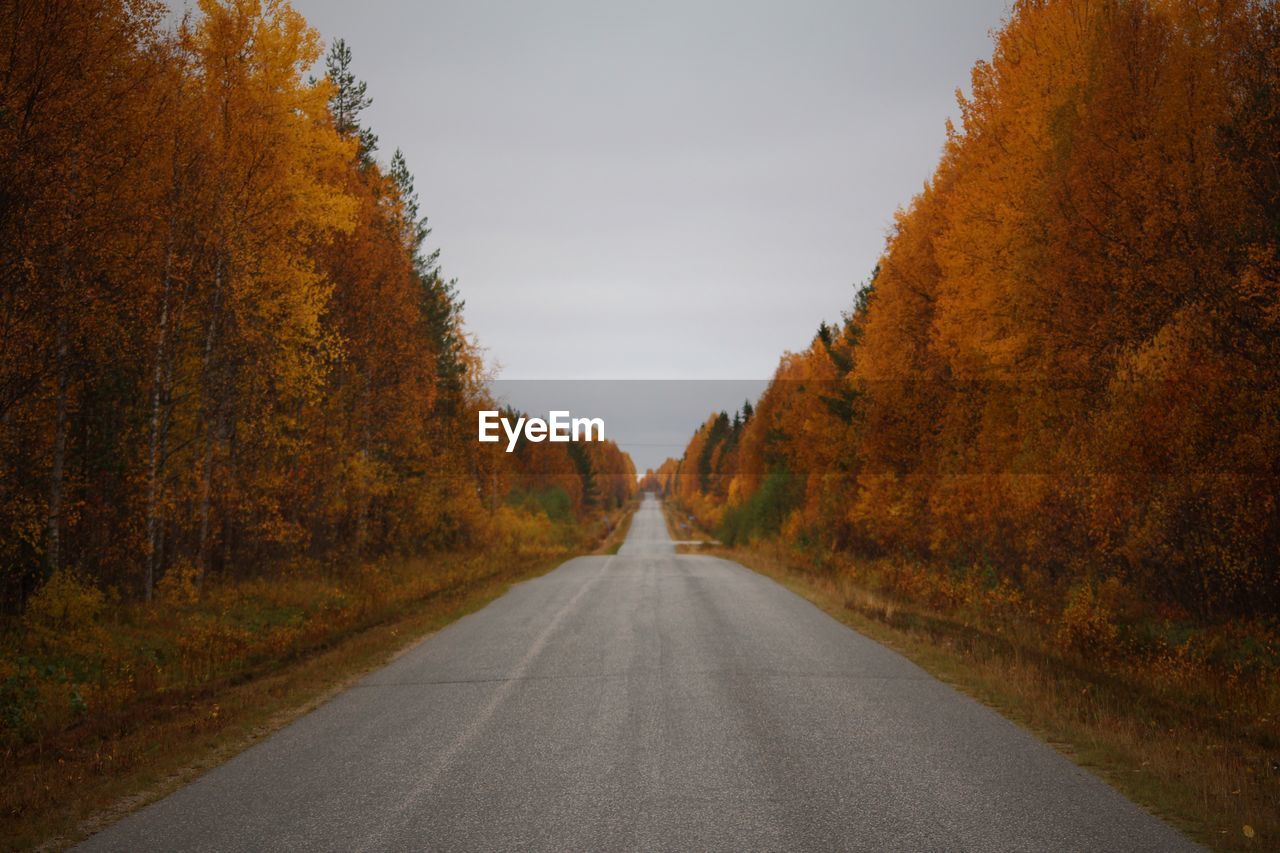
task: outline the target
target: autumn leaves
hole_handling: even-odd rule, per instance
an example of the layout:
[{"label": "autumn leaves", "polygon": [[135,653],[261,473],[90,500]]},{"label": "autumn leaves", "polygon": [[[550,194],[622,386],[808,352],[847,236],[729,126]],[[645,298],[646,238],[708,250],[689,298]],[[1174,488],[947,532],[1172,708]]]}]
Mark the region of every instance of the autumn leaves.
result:
[{"label": "autumn leaves", "polygon": [[477,410],[489,408],[481,360],[462,326],[457,291],[439,268],[407,164],[398,151],[384,160],[360,113],[370,101],[341,40],[325,54],[318,34],[282,0],[206,0],[167,33],[162,4],[148,0],[13,0],[0,18],[0,549],[0,600],[11,609],[60,570],[144,599],[171,570],[202,583],[208,575],[243,578],[297,563],[349,565],[385,554],[480,545],[506,535],[497,527],[559,500],[510,502],[509,495],[562,491],[571,511],[567,524],[626,499],[633,484],[628,459],[613,446],[555,445],[492,453],[472,440]]},{"label": "autumn leaves", "polygon": [[[439,267],[403,156],[380,159],[377,138],[360,120],[368,99],[345,45],[334,45],[320,79],[310,78],[323,46],[301,17],[278,0],[208,0],[171,35],[160,30],[161,6],[148,0],[15,0],[0,21],[0,471],[0,562],[5,602],[19,603],[48,576],[67,566],[144,598],[172,567],[196,576],[263,572],[283,561],[354,559],[484,541],[513,489],[521,506],[560,506],[540,491],[559,488],[576,515],[627,495],[629,463],[615,446],[522,442],[513,453],[474,440],[478,411],[488,410],[481,364],[460,323],[460,299]],[[1277,608],[1280,293],[1280,109],[1276,6],[1258,1],[1019,2],[989,62],[979,63],[934,177],[898,219],[877,273],[848,317],[784,360],[758,411],[709,420],[667,484],[713,521],[843,550],[915,555],[950,564],[989,564],[1013,581],[1036,575],[1066,589],[1117,576],[1161,601],[1204,617]]]},{"label": "autumn leaves", "polygon": [[1280,13],[1272,2],[1036,0],[1017,4],[989,62],[979,63],[935,175],[897,220],[877,272],[842,325],[822,328],[807,351],[784,356],[773,383],[751,418],[712,417],[664,474],[667,488],[730,536],[773,535],[825,549],[910,556],[953,567],[988,566],[994,578],[1064,591],[1116,578],[1172,611],[1209,619],[1280,609],[1280,467],[1280,254]]}]

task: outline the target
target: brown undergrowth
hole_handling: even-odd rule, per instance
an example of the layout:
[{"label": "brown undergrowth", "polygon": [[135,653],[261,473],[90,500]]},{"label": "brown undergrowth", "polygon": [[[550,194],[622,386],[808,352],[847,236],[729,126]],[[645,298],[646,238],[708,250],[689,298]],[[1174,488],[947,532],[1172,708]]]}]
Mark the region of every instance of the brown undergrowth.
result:
[{"label": "brown undergrowth", "polygon": [[[326,701],[353,681],[462,615],[479,609],[518,582],[543,574],[576,553],[608,551],[624,536],[630,506],[588,532],[577,547],[490,550],[382,562],[341,574],[300,570],[283,578],[216,585],[199,592],[172,587],[155,605],[114,604],[87,585],[57,589],[3,636],[0,679],[5,739],[0,757],[0,847],[65,847],[185,783]],[[41,619],[49,632],[40,643]]]},{"label": "brown undergrowth", "polygon": [[[936,676],[1014,720],[1139,803],[1212,848],[1227,850],[1280,849],[1280,695],[1275,636],[1260,625],[1193,626],[1155,613],[1116,584],[1077,588],[1051,608],[1042,596],[990,581],[978,571],[954,572],[907,561],[827,555],[819,559],[806,551],[773,542],[756,542],[747,547],[699,547],[689,552],[725,556],[776,580],[855,629],[899,651]],[[688,514],[668,502],[665,515],[673,537],[688,540],[707,538]]]}]

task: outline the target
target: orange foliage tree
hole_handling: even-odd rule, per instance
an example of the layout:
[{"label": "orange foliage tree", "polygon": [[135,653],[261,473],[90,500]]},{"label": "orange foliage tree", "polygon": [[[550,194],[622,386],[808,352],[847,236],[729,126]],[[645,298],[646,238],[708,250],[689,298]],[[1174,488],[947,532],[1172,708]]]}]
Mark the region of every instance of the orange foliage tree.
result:
[{"label": "orange foliage tree", "polygon": [[786,356],[733,454],[708,453],[715,419],[704,425],[660,484],[732,539],[775,534],[794,542],[869,553],[910,555],[945,565],[985,566],[999,582],[1024,583],[1034,574],[1065,589],[1113,578],[1198,617],[1280,612],[1280,261],[1280,77],[1280,10],[1266,2],[1021,0],[997,36],[992,60],[978,63],[936,173],[896,222],[875,275],[839,329],[822,328],[808,351]]},{"label": "orange foliage tree", "polygon": [[492,407],[478,350],[465,333],[456,285],[442,274],[404,157],[377,160],[377,138],[360,120],[369,99],[341,40],[330,47],[321,79],[309,75],[324,52],[318,35],[285,0],[205,0],[169,34],[160,29],[165,6],[152,0],[12,0],[0,19],[0,603],[16,610],[48,579],[72,572],[86,582],[148,600],[165,575],[197,588],[207,579],[261,575],[302,560],[344,566],[389,554],[488,546],[517,507],[500,514],[512,489],[561,488],[570,499],[568,525],[627,500],[636,480],[628,458],[614,446],[556,446],[532,462],[474,442],[476,411]]}]

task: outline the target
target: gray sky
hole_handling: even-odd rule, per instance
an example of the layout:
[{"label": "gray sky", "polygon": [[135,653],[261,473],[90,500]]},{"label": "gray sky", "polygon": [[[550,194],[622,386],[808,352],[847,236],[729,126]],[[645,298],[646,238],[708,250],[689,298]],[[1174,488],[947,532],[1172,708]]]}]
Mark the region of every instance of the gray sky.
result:
[{"label": "gray sky", "polygon": [[399,146],[407,157],[447,273],[459,279],[468,325],[506,378],[768,378],[783,350],[805,347],[821,319],[837,319],[877,260],[894,210],[913,196],[935,167],[958,86],[967,88],[970,67],[991,52],[989,32],[1006,16],[1007,0],[876,0],[872,2],[486,2],[482,0],[294,0],[294,5],[328,40],[345,37],[375,102],[364,118],[380,136],[383,161]]}]

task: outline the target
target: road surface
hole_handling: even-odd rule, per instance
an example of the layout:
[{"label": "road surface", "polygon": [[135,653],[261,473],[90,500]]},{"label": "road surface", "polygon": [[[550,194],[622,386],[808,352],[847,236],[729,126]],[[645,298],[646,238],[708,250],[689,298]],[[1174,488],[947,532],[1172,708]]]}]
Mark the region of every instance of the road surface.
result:
[{"label": "road surface", "polygon": [[182,789],[85,842],[84,850],[757,850],[1191,850],[1183,837],[997,714],[937,681],[899,655],[850,630],[777,584],[725,559],[675,555],[657,501],[646,497],[617,556],[577,558],[454,623],[318,709]]}]

